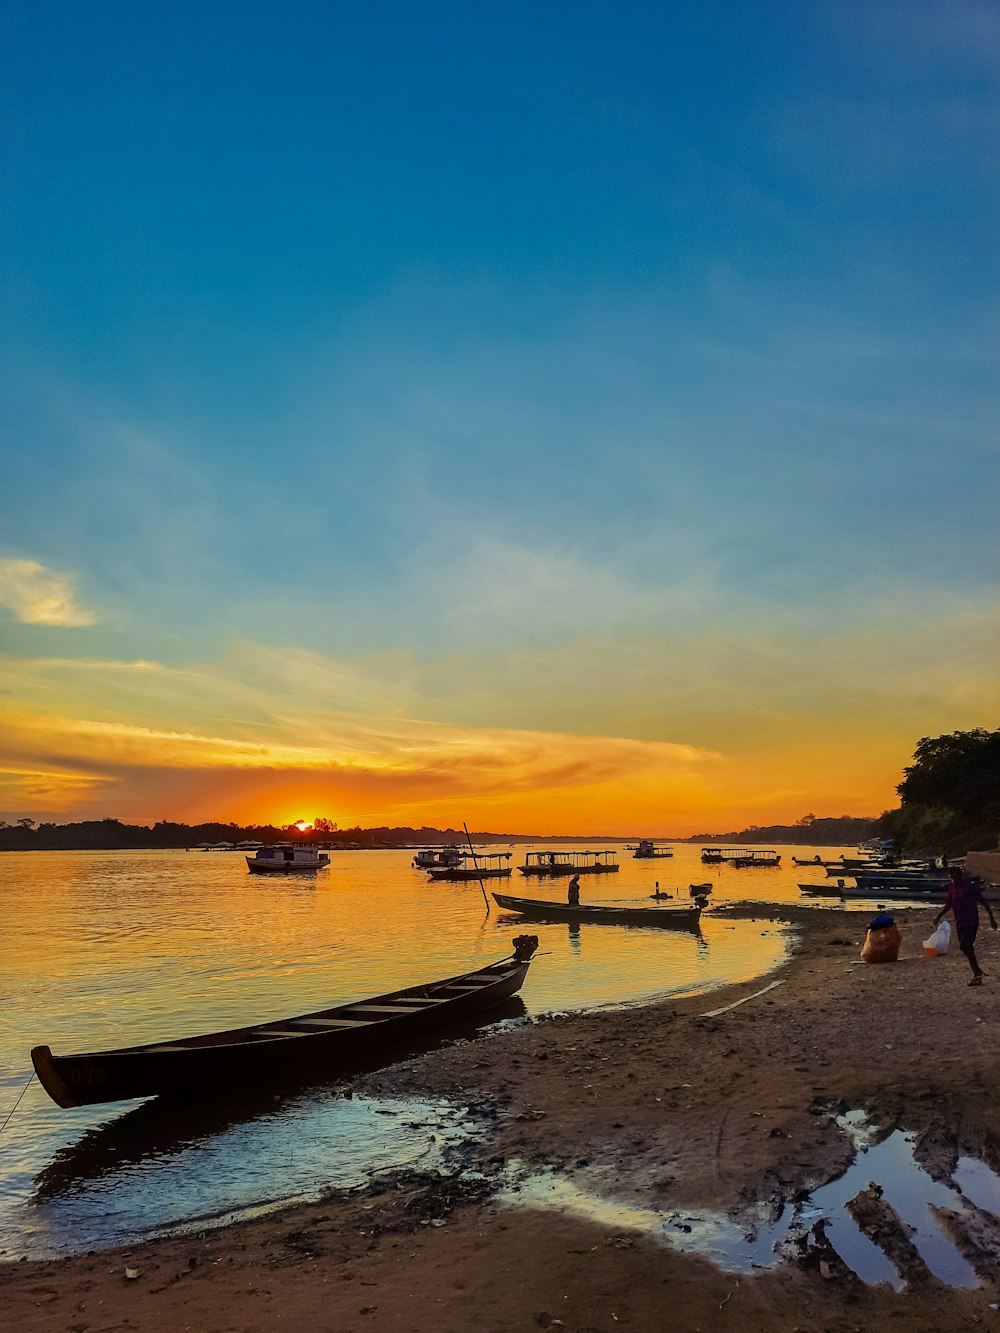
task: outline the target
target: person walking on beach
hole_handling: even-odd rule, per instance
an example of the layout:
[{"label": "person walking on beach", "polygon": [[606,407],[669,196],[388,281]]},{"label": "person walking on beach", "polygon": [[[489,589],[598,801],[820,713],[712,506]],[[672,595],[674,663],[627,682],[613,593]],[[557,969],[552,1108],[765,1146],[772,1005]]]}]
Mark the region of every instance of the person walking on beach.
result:
[{"label": "person walking on beach", "polygon": [[961,866],[950,866],[949,871],[951,882],[948,887],[946,904],[937,915],[934,924],[938,925],[950,910],[954,915],[959,946],[969,962],[974,974],[968,985],[977,986],[982,984],[983,973],[975,953],[974,944],[979,926],[979,916],[978,907],[980,903],[986,908],[992,930],[997,930],[997,923],[990,906],[984,897],[977,882],[965,880]]},{"label": "person walking on beach", "polygon": [[579,906],[580,900],[580,888],[579,875],[575,873],[569,882],[568,887],[567,900],[569,906],[574,907]]}]

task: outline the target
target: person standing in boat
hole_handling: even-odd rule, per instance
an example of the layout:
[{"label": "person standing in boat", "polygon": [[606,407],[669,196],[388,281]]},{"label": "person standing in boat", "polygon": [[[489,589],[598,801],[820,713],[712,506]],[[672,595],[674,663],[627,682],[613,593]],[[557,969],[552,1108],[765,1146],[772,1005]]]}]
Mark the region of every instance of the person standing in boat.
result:
[{"label": "person standing in boat", "polygon": [[580,880],[578,874],[574,874],[569,882],[567,896],[568,905],[572,907],[577,907],[580,903]]},{"label": "person standing in boat", "polygon": [[979,903],[985,907],[993,930],[997,930],[998,926],[990,905],[983,896],[977,880],[966,881],[961,866],[950,866],[949,871],[951,882],[947,890],[947,902],[935,918],[936,927],[950,910],[954,914],[956,930],[959,946],[969,962],[974,974],[968,985],[977,986],[982,984],[983,973],[975,953],[974,944],[979,926]]}]

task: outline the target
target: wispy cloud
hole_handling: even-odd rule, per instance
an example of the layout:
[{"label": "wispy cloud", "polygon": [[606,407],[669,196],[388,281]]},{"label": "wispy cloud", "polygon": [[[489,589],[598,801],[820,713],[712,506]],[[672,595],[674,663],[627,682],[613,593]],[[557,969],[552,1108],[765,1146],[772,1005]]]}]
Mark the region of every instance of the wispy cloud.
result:
[{"label": "wispy cloud", "polygon": [[7,558],[0,560],[0,605],[9,609],[21,623],[69,627],[82,627],[94,624],[98,618],[95,613],[77,605],[70,575],[49,571],[37,561]]}]

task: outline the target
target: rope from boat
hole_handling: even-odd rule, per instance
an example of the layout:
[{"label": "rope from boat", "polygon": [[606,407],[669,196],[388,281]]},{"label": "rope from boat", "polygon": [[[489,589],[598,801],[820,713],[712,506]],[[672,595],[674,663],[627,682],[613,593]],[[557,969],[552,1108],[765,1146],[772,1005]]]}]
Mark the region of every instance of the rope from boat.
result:
[{"label": "rope from boat", "polygon": [[17,1108],[26,1091],[35,1077],[34,1068],[27,1082],[26,1082],[12,1108],[0,1128],[0,1134],[2,1134]]}]

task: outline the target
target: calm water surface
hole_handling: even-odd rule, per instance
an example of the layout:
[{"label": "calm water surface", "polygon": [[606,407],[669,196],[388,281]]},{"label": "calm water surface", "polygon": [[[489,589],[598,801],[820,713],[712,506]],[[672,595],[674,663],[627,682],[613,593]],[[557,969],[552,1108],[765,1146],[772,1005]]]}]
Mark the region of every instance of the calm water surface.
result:
[{"label": "calm water surface", "polygon": [[[283,1017],[459,972],[506,955],[524,924],[495,908],[487,915],[479,885],[435,884],[410,867],[411,852],[334,852],[331,870],[303,878],[249,876],[238,853],[145,852],[5,854],[0,861],[0,988],[0,1123],[30,1077],[30,1046],[47,1043],[58,1053],[116,1047]],[[416,1160],[436,1162],[451,1140],[473,1130],[462,1106],[344,1100],[334,1085],[252,1094],[164,1115],[156,1101],[61,1111],[34,1081],[0,1137],[0,1249],[7,1257],[99,1247],[175,1222],[232,1212],[359,1181],[370,1171]],[[649,928],[531,923],[541,948],[522,991],[523,1011],[531,1015],[698,991],[763,974],[783,959],[786,933],[768,922],[715,920],[708,914],[700,935]],[[677,845],[674,859],[636,861],[624,851],[619,875],[583,878],[583,901],[646,903],[656,884],[669,890],[712,879],[715,900],[799,901],[798,880],[823,877],[793,866],[790,858],[829,849],[785,848],[781,870],[704,869],[697,847]],[[562,898],[566,883],[537,884],[516,872],[493,886],[528,896]]]}]

